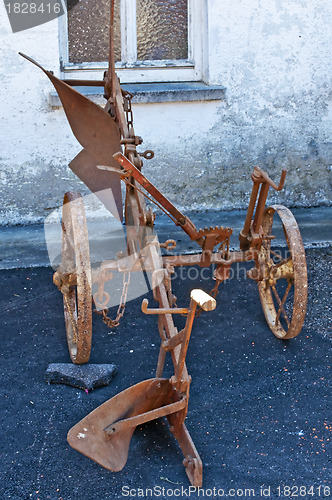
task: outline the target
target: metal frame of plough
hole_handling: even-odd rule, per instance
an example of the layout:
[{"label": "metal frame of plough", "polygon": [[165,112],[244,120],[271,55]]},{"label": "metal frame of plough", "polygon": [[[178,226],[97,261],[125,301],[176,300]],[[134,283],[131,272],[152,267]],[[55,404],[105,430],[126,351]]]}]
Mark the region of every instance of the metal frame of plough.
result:
[{"label": "metal frame of plough", "polygon": [[[109,327],[117,327],[124,312],[125,303],[121,303],[115,321],[107,317],[107,296],[103,285],[112,278],[114,270],[126,274],[142,269],[152,273],[153,297],[160,307],[149,309],[147,298],[142,301],[142,313],[157,315],[161,343],[155,377],[132,386],[103,404],[74,426],[68,433],[68,440],[71,446],[112,471],[122,470],[127,460],[131,436],[138,425],[166,415],[172,433],[179,443],[184,455],[183,462],[191,485],[202,486],[202,462],[185,425],[191,380],[187,370],[185,361],[194,318],[202,311],[212,311],[216,305],[215,297],[220,284],[229,278],[231,265],[235,263],[253,261],[254,265],[247,276],[257,282],[263,310],[269,327],[277,337],[285,339],[295,337],[301,329],[304,321],[307,299],[307,280],[305,255],[301,236],[294,217],[286,207],[275,205],[265,208],[269,187],[279,191],[283,188],[286,172],[282,172],[279,184],[275,184],[264,171],[255,166],[252,176],[253,186],[244,227],[239,236],[240,250],[230,251],[231,228],[219,226],[197,229],[189,217],[180,212],[142,173],[143,158],[153,158],[153,152],[138,153],[137,148],[143,141],[134,131],[130,95],[121,88],[115,69],[113,42],[113,24],[114,0],[111,4],[109,67],[102,81],[60,80],[27,56],[23,56],[41,68],[51,80],[57,90],[73,133],[84,148],[69,166],[118,218],[122,221],[121,180],[126,184],[125,215],[127,234],[127,256],[118,260],[105,261],[90,275],[89,251],[83,204],[78,193],[66,193],[63,208],[63,239],[62,262],[53,279],[63,294],[67,337],[73,363],[87,362],[90,354],[92,329],[91,312],[91,281],[99,284],[94,300]],[[176,306],[170,283],[175,266],[215,266],[214,274],[215,284],[210,296],[201,290],[192,290],[189,308]],[[201,249],[198,254],[161,256],[160,246],[169,250],[175,247],[175,241],[169,240],[161,246],[153,230],[155,214],[145,206],[145,197],[151,200],[173,220]],[[106,105],[103,110],[71,87],[77,85],[104,85]],[[272,247],[275,236],[272,229],[275,214],[280,218],[288,253],[283,258]],[[162,378],[167,351],[171,353],[175,374],[169,378]],[[179,332],[173,321],[175,314],[187,315],[185,327]],[[282,280],[286,282],[282,297],[278,294],[277,285]],[[105,187],[111,188],[113,199],[110,203]],[[292,297],[289,313],[286,306],[288,297]]]}]

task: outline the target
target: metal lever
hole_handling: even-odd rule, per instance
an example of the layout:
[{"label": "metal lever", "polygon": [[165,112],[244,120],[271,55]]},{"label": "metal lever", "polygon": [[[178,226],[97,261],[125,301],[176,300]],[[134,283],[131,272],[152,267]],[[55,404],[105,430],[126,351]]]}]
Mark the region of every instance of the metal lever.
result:
[{"label": "metal lever", "polygon": [[110,172],[114,174],[120,175],[121,179],[123,179],[123,180],[131,176],[131,171],[126,171],[122,169],[118,169],[113,167],[101,165],[97,165],[97,168],[100,170],[106,171]]},{"label": "metal lever", "polygon": [[166,309],[158,308],[154,308],[148,309],[148,299],[144,298],[142,302],[141,309],[144,314],[152,315],[153,314],[188,314],[189,310],[188,308],[164,308]]},{"label": "metal lever", "polygon": [[[205,311],[211,311],[215,309],[216,305],[216,300],[202,290],[198,289],[194,289],[191,293],[191,301],[195,304],[195,308],[198,306],[202,308]],[[191,309],[192,303],[189,308],[154,308],[148,309],[149,300],[145,298],[142,302],[141,308],[142,312],[149,315],[156,314],[188,314]]]},{"label": "metal lever", "polygon": [[283,168],[278,186],[274,181],[272,181],[267,173],[259,168],[260,167],[255,166],[252,174],[252,178],[253,182],[257,183],[261,183],[265,182],[271,186],[271,187],[277,191],[281,191],[284,185],[285,180],[287,172],[287,170]]},{"label": "metal lever", "polygon": [[181,386],[181,380],[186,356],[191,333],[192,328],[195,317],[195,313],[197,306],[200,306],[203,310],[207,311],[211,311],[215,309],[216,305],[216,300],[209,295],[203,291],[199,289],[194,289],[191,293],[191,299],[185,327],[184,329],[183,336],[179,358],[176,366],[175,375],[176,388],[179,390]]},{"label": "metal lever", "polygon": [[172,414],[184,409],[187,404],[187,399],[184,395],[180,400],[157,408],[128,418],[123,419],[111,424],[104,429],[104,432],[111,437],[118,433],[128,429],[129,428],[135,428],[138,426],[153,420],[159,418]]},{"label": "metal lever", "polygon": [[[241,250],[248,250],[252,242],[252,233],[257,233],[261,223],[267,197],[270,186],[277,191],[281,191],[284,185],[287,171],[283,168],[278,186],[274,181],[272,181],[266,172],[255,166],[251,176],[253,183],[252,191],[243,230],[240,233],[239,237]],[[252,220],[255,209],[256,206],[256,212],[253,222]],[[257,198],[258,197],[257,207],[256,204]]]}]

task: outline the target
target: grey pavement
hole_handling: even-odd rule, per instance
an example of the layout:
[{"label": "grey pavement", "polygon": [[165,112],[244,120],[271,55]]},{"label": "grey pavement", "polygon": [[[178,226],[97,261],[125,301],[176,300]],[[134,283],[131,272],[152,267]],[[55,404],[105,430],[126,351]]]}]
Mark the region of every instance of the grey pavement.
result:
[{"label": "grey pavement", "polygon": [[[6,227],[0,228],[0,269],[35,267],[46,267],[50,265],[50,261],[45,237],[44,224],[39,225]],[[332,241],[332,207],[314,207],[312,208],[294,208],[292,211],[299,225],[305,248],[328,246]],[[233,228],[233,234],[231,238],[231,246],[235,249],[238,245],[238,235],[243,226],[246,212],[242,210],[207,212],[203,213],[187,212],[197,227],[216,225],[228,226]],[[114,225],[114,219],[92,221],[88,220],[90,243],[96,252],[92,251],[92,257],[97,261],[110,258],[108,250],[110,242],[116,237],[118,226]],[[171,238],[175,239],[177,243],[176,252],[192,252],[197,251],[195,246],[183,232],[164,214],[157,215],[155,229],[161,242]],[[57,245],[57,254],[61,249],[61,235],[58,227],[46,224],[49,246]]]}]

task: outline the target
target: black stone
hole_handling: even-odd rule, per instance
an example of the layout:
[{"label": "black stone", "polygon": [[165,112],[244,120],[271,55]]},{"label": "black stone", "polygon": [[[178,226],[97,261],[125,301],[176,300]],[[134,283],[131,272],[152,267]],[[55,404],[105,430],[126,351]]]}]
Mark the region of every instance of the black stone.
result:
[{"label": "black stone", "polygon": [[47,368],[45,376],[46,382],[56,384],[63,384],[90,391],[99,387],[109,385],[111,381],[116,373],[117,369],[114,364],[94,364],[76,365],[69,363],[51,363]]}]

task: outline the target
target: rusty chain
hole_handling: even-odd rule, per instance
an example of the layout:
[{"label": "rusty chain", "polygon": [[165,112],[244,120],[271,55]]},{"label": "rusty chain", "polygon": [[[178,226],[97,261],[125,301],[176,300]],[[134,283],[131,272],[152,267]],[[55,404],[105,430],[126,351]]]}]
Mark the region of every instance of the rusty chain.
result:
[{"label": "rusty chain", "polygon": [[[105,308],[100,311],[94,310],[97,314],[101,314],[104,323],[110,328],[114,328],[119,327],[120,321],[124,314],[126,305],[128,290],[130,282],[130,272],[125,271],[123,275],[123,287],[121,296],[117,312],[115,319],[110,318],[108,315],[109,309]],[[123,108],[125,113],[128,130],[133,129],[133,118],[132,105],[131,101],[134,96],[130,93],[122,89],[123,104]],[[137,138],[133,138],[134,141]],[[126,142],[129,140],[128,138]]]},{"label": "rusty chain", "polygon": [[133,95],[127,91],[124,91],[122,88],[123,93],[124,105],[124,110],[126,115],[126,119],[128,127],[129,130],[131,126],[132,128],[133,126],[133,118],[132,105],[131,101],[133,97]]},{"label": "rusty chain", "polygon": [[123,287],[119,305],[117,312],[116,319],[111,319],[108,315],[109,309],[105,307],[102,311],[95,310],[96,314],[101,314],[103,318],[103,322],[110,328],[115,328],[119,326],[121,318],[123,317],[125,310],[127,297],[131,274],[130,272],[126,271],[123,275]]}]

